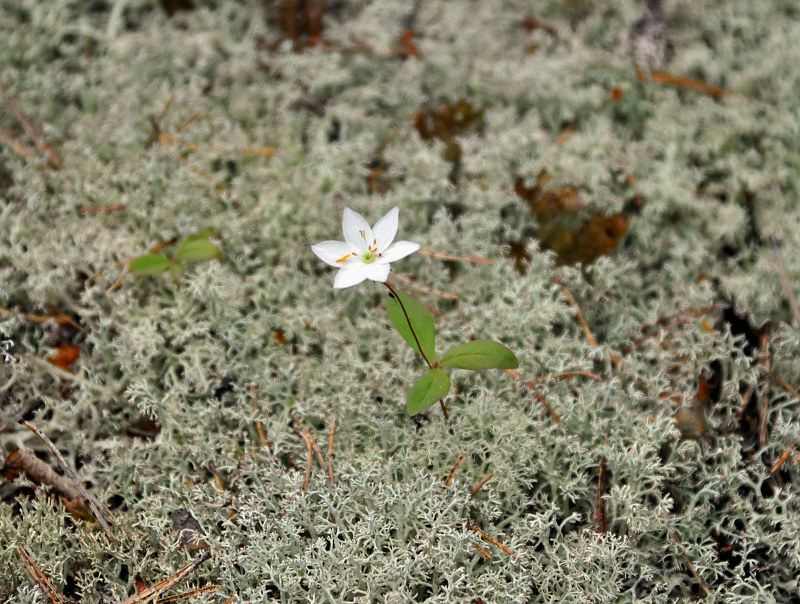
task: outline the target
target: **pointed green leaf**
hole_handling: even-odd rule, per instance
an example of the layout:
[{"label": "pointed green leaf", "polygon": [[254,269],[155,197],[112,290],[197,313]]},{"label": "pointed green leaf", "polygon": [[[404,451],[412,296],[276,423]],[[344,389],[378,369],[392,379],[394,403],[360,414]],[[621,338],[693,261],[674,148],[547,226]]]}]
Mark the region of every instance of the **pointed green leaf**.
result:
[{"label": "pointed green leaf", "polygon": [[179,247],[176,253],[176,258],[183,261],[195,261],[221,257],[221,250],[215,245],[204,238],[195,236],[191,236],[184,241]]},{"label": "pointed green leaf", "polygon": [[170,263],[170,259],[162,254],[147,254],[136,258],[132,261],[129,267],[130,272],[139,275],[151,275],[163,272],[169,268]]},{"label": "pointed green leaf", "polygon": [[[387,309],[391,320],[398,331],[412,348],[432,363],[435,358],[435,330],[433,318],[424,305],[414,298],[402,292],[398,292],[402,305],[398,301],[393,294],[389,294],[387,301]],[[420,352],[409,324],[409,320],[422,348]],[[408,320],[403,310],[404,305]]]},{"label": "pointed green leaf", "polygon": [[412,387],[408,394],[407,401],[407,411],[409,415],[414,415],[423,411],[445,396],[450,388],[450,381],[447,373],[439,369],[431,369],[419,380]]},{"label": "pointed green leaf", "polygon": [[504,346],[496,342],[483,340],[484,341],[475,341],[460,345],[446,352],[438,364],[441,367],[449,367],[472,370],[491,369],[510,369],[518,367],[519,363],[514,353]]}]

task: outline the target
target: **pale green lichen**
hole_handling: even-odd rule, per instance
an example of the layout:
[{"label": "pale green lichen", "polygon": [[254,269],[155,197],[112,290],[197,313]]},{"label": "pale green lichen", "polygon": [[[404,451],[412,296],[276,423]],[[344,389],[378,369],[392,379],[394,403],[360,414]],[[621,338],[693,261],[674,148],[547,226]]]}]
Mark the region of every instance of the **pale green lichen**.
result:
[{"label": "pale green lichen", "polygon": [[[687,558],[719,602],[786,601],[800,590],[798,470],[789,459],[776,479],[769,468],[800,436],[796,398],[776,383],[764,393],[765,368],[714,313],[673,327],[612,361],[657,318],[731,299],[753,324],[771,320],[772,373],[800,385],[800,343],[766,237],[777,237],[791,283],[800,284],[799,148],[800,23],[794,2],[664,3],[676,53],[667,70],[739,92],[716,99],[697,91],[638,80],[617,39],[644,8],[636,2],[421,2],[415,28],[419,57],[392,57],[411,4],[397,0],[344,2],[326,17],[326,44],[300,53],[265,50],[280,35],[259,3],[209,2],[168,19],[155,0],[104,2],[17,0],[0,4],[0,77],[13,98],[62,155],[67,169],[44,171],[38,154],[26,159],[0,145],[0,308],[0,335],[14,341],[15,362],[0,366],[0,423],[23,414],[50,436],[92,491],[114,508],[119,542],[111,543],[85,521],[72,521],[58,501],[20,489],[24,479],[0,488],[0,600],[14,602],[44,601],[15,550],[23,544],[58,589],[89,602],[129,598],[137,573],[153,585],[187,563],[169,514],[187,508],[202,526],[214,556],[185,580],[184,589],[214,581],[223,588],[196,601],[371,602],[549,602],[674,601],[702,595]],[[404,415],[405,394],[420,374],[419,360],[390,327],[378,286],[333,292],[329,274],[308,246],[339,235],[337,199],[374,218],[401,205],[404,237],[437,251],[496,259],[495,265],[451,264],[416,255],[401,266],[422,285],[458,294],[458,303],[418,294],[445,313],[436,321],[439,350],[472,338],[500,340],[518,355],[524,380],[572,370],[597,373],[602,381],[582,377],[536,384],[562,421],[558,425],[535,397],[505,373],[453,373],[450,434],[435,406],[420,423]],[[512,190],[516,176],[531,184],[543,168],[553,175],[552,187],[575,186],[594,212],[620,212],[636,194],[644,200],[617,249],[581,272],[530,241],[526,276],[502,257],[505,243],[526,238],[537,226],[526,205]],[[220,234],[223,258],[190,266],[180,283],[165,276],[129,280],[107,293],[124,271],[114,265],[174,237],[180,239],[208,228]],[[462,175],[454,186],[443,142],[422,140],[411,123],[417,106],[463,98],[484,110],[484,124],[461,137]],[[69,336],[82,347],[69,384],[29,360],[46,355],[54,339],[22,314],[47,314],[51,308],[77,318],[85,330]],[[707,413],[709,440],[681,442],[672,416],[680,403],[692,404],[701,374],[713,366],[721,377],[719,399]],[[305,445],[291,429],[301,419],[325,451],[328,414],[335,418],[334,487],[317,466],[304,495]],[[768,403],[769,443],[761,448],[738,429],[747,386]],[[596,534],[595,505],[600,459],[606,459],[608,533]],[[160,128],[198,146],[197,151],[147,141],[164,106],[174,96]],[[11,424],[0,436],[3,457],[16,445],[44,449],[30,433]],[[555,277],[574,294],[600,346],[589,344]],[[162,430],[153,442],[131,437],[126,430],[142,417],[157,418]],[[379,156],[391,185],[383,195],[370,194],[366,180]],[[533,9],[558,26],[554,34],[518,27]],[[211,384],[229,374],[240,387],[218,400],[206,396]],[[33,147],[11,112],[1,106],[0,126]],[[513,558],[466,527],[476,525],[518,554]],[[119,204],[124,212],[86,214],[79,207]],[[238,151],[275,146],[272,159]],[[443,483],[462,453],[466,457],[450,486]],[[491,472],[494,476],[472,499],[471,486]],[[226,488],[218,491],[208,463],[213,462]],[[256,423],[260,421],[271,447],[262,447]]]}]

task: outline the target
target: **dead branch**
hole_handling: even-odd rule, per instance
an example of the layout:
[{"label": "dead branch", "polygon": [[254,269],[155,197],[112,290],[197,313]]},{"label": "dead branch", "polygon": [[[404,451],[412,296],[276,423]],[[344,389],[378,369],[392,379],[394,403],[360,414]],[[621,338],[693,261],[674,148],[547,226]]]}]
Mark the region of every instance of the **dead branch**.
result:
[{"label": "dead branch", "polygon": [[113,539],[110,527],[106,519],[112,519],[113,515],[109,509],[93,495],[86,490],[69,465],[55,446],[44,433],[24,419],[19,419],[18,423],[24,425],[36,435],[51,451],[55,455],[65,472],[74,482],[81,494],[88,504],[93,514],[108,537]]}]

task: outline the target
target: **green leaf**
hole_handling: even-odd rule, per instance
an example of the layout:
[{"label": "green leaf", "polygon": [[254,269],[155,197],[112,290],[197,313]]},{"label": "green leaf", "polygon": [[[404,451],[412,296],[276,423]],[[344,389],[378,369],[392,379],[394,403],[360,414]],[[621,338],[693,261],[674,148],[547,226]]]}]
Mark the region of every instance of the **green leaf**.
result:
[{"label": "green leaf", "polygon": [[176,281],[181,279],[185,271],[185,267],[180,261],[174,260],[170,265],[169,269],[171,274]]},{"label": "green leaf", "polygon": [[433,318],[424,305],[414,298],[402,292],[398,292],[411,324],[422,348],[422,352],[418,347],[408,321],[401,305],[392,293],[387,300],[387,309],[392,323],[413,350],[421,354],[432,363],[435,358],[435,330]]},{"label": "green leaf", "polygon": [[221,250],[215,245],[204,238],[196,236],[190,236],[184,241],[180,245],[176,253],[176,258],[183,261],[195,261],[221,257]]},{"label": "green leaf", "polygon": [[423,411],[445,396],[450,388],[450,381],[448,375],[440,369],[431,369],[419,380],[412,387],[408,394],[407,401],[407,411],[409,415],[414,415]]},{"label": "green leaf", "polygon": [[519,363],[514,353],[500,343],[483,340],[475,341],[460,345],[446,352],[438,364],[441,367],[449,367],[472,370],[493,369],[510,369],[517,368]]},{"label": "green leaf", "polygon": [[136,258],[132,261],[129,267],[130,272],[139,275],[151,275],[163,272],[169,268],[171,260],[162,254],[147,254]]}]

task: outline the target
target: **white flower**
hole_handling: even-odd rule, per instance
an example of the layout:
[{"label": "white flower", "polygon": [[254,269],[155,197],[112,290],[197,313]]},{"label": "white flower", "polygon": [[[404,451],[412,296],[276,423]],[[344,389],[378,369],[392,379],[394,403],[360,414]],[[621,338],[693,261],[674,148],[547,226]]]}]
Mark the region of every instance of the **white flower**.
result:
[{"label": "white flower", "polygon": [[342,226],[345,241],[326,241],[312,246],[312,251],[324,262],[339,269],[334,281],[334,288],[339,289],[353,286],[367,279],[379,282],[386,282],[390,271],[390,263],[401,259],[421,249],[419,244],[406,241],[399,241],[392,243],[398,228],[399,207],[394,207],[371,228],[362,216],[349,208],[344,208]]}]

